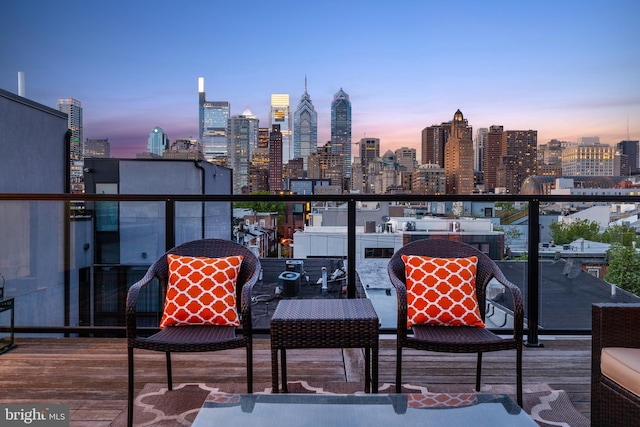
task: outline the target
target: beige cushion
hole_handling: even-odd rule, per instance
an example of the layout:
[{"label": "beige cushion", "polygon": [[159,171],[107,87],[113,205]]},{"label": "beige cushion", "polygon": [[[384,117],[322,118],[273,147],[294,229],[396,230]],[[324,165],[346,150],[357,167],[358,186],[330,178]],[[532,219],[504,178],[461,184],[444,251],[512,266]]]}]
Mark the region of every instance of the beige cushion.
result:
[{"label": "beige cushion", "polygon": [[610,347],[602,349],[601,360],[601,371],[607,377],[634,394],[640,396],[640,349],[636,348],[630,348]]}]

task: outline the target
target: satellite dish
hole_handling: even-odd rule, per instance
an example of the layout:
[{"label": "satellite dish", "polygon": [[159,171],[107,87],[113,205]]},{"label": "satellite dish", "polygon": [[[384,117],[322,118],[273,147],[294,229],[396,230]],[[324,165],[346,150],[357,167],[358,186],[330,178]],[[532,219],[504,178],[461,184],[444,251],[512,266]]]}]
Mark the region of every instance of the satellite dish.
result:
[{"label": "satellite dish", "polygon": [[382,221],[386,223],[387,222],[390,220],[390,217],[385,215],[386,216],[382,216]]}]

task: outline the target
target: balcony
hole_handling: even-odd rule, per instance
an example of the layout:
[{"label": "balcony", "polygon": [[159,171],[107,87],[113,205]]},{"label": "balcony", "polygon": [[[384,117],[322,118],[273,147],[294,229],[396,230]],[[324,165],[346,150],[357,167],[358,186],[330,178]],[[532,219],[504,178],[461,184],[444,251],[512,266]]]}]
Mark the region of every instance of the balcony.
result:
[{"label": "balcony", "polygon": [[[470,241],[499,261],[506,275],[522,289],[526,304],[524,368],[524,388],[545,384],[568,393],[575,407],[588,417],[590,397],[590,303],[596,302],[638,301],[635,297],[596,278],[579,267],[579,253],[587,253],[589,268],[596,268],[594,248],[551,246],[546,235],[543,209],[553,204],[601,206],[617,203],[636,204],[636,198],[629,196],[578,197],[482,195],[470,196],[346,195],[301,196],[169,195],[138,195],[0,194],[1,222],[0,274],[5,278],[5,294],[16,297],[16,348],[0,356],[0,402],[70,403],[72,425],[108,425],[126,406],[126,343],[124,339],[124,303],[128,286],[144,274],[148,265],[169,248],[188,240],[214,236],[234,239],[231,210],[234,203],[253,201],[309,206],[309,210],[290,209],[305,225],[323,215],[325,221],[335,217],[334,232],[327,234],[319,224],[300,231],[294,226],[280,255],[313,260],[332,258],[345,262],[346,277],[331,296],[351,298],[365,295],[376,301],[378,313],[395,304],[392,294],[387,296],[385,261],[401,244],[433,234]],[[407,351],[406,378],[418,384],[474,385],[474,356],[446,355]],[[362,381],[351,367],[359,363],[359,355],[338,350],[290,354],[289,380],[353,382]],[[199,356],[195,367],[193,355],[177,355],[174,369],[175,382],[244,383],[244,366],[237,351]],[[269,314],[278,301],[269,297],[270,304],[257,300],[253,315],[257,337],[254,368],[255,384],[270,383]],[[504,260],[506,232],[493,228],[480,232],[476,225],[494,218],[492,210],[496,202],[514,203],[523,206],[519,237],[510,236],[511,261]],[[513,355],[504,352],[484,357],[483,384],[514,385]],[[380,383],[393,383],[395,363],[393,314],[381,327]],[[162,354],[143,355],[144,373],[136,376],[138,391],[147,383],[163,383],[165,376]],[[160,293],[151,291],[144,299],[150,331],[160,315]],[[495,299],[493,330],[508,322],[509,310]],[[263,254],[264,266],[283,261],[275,246]],[[423,226],[420,220],[429,217],[452,227]],[[0,334],[9,334],[6,317],[0,317]],[[389,215],[389,210],[411,212],[412,218]],[[323,241],[326,249],[324,256],[315,252]],[[222,364],[225,375],[215,374]],[[262,293],[273,295],[271,287]]]}]

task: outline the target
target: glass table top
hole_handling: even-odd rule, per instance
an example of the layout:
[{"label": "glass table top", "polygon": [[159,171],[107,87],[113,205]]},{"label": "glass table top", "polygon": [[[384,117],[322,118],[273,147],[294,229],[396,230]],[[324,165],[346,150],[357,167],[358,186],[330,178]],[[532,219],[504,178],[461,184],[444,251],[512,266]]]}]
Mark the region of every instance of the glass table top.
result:
[{"label": "glass table top", "polygon": [[211,393],[205,401],[192,426],[199,427],[224,425],[226,427],[243,426],[269,426],[306,427],[336,425],[359,427],[385,427],[418,425],[423,426],[465,426],[469,425],[493,427],[504,426],[538,426],[535,422],[515,403],[506,395],[466,393],[384,394],[333,395],[329,394],[237,394]]}]

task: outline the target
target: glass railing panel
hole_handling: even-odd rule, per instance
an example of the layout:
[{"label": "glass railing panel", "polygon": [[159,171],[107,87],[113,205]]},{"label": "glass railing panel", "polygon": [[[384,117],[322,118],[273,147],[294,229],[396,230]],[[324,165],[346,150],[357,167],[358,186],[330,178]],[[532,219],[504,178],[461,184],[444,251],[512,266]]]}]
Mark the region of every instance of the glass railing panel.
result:
[{"label": "glass railing panel", "polygon": [[[577,203],[568,201],[541,205],[539,254],[540,260],[540,297],[539,302],[540,332],[550,331],[587,332],[591,329],[591,307],[593,303],[611,303],[640,302],[640,298],[624,288],[640,281],[640,270],[639,255],[634,246],[638,240],[636,229],[630,225],[637,221],[638,205],[634,203],[604,203],[596,199]],[[635,279],[627,280],[635,274]]]},{"label": "glass railing panel", "polygon": [[[40,326],[62,326],[65,321],[65,316],[69,316],[71,321],[77,321],[77,311],[69,313],[69,305],[65,303],[65,292],[77,292],[79,282],[73,278],[67,283],[65,277],[65,262],[72,262],[72,268],[77,270],[78,264],[82,264],[83,250],[73,252],[77,256],[69,261],[65,259],[65,243],[67,210],[65,203],[57,201],[40,201],[19,200],[15,201],[0,201],[0,272],[4,281],[4,296],[15,298],[15,325]],[[77,308],[77,300],[72,300]]]}]

